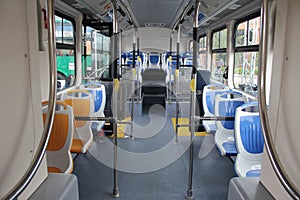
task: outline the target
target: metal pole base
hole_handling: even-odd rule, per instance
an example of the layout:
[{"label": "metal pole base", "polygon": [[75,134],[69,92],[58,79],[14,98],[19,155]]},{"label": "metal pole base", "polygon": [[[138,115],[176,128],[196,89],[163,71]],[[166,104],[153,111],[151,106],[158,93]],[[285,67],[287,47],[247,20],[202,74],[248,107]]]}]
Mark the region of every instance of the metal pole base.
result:
[{"label": "metal pole base", "polygon": [[129,138],[130,140],[134,140],[135,139],[134,136],[130,135]]},{"label": "metal pole base", "polygon": [[186,200],[194,200],[195,198],[193,194],[193,191],[191,190],[187,190],[187,193],[185,197]]},{"label": "metal pole base", "polygon": [[117,198],[119,198],[120,197],[119,188],[114,188],[113,190],[112,197]]}]

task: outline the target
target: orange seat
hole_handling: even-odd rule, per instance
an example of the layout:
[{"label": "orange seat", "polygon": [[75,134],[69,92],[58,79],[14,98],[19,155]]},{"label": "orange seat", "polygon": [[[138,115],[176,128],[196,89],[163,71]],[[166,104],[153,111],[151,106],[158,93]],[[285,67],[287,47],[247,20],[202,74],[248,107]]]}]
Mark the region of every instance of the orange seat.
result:
[{"label": "orange seat", "polygon": [[[61,100],[62,100],[67,104],[71,106],[72,106],[73,110],[74,116],[83,116],[87,117],[89,116],[93,116],[94,110],[94,98],[92,94],[85,90],[79,90],[75,89],[77,90],[69,90],[62,94]],[[75,124],[74,137],[71,150],[72,153],[84,153],[88,150],[91,145],[93,140],[93,136],[91,128],[91,122],[89,121],[83,121],[75,120]]]},{"label": "orange seat", "polygon": [[[72,107],[67,105],[63,102],[57,101],[57,104],[55,112],[54,117],[51,134],[49,140],[46,151],[46,155],[48,168],[48,172],[63,173],[72,173],[73,167],[73,160],[70,152],[71,144],[73,139],[74,125],[73,123],[74,119]],[[46,116],[47,110],[47,106],[48,102],[43,102],[43,115],[44,123]]]}]

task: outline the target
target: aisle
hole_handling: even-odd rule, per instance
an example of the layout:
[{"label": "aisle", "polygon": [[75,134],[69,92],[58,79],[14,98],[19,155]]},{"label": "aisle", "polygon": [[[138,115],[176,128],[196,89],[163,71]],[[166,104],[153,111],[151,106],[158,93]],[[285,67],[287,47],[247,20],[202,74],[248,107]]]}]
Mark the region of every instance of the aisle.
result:
[{"label": "aisle", "polygon": [[[139,199],[152,200],[160,199],[169,200],[183,200],[187,191],[189,154],[187,150],[189,143],[189,136],[180,136],[178,145],[174,141],[174,130],[171,118],[166,118],[164,124],[157,133],[148,138],[141,137],[130,140],[126,138],[118,138],[118,144],[120,148],[118,152],[118,184],[120,191],[120,200],[141,200]],[[228,186],[230,180],[234,175],[234,165],[226,158],[220,157],[219,153],[213,145],[213,139],[212,135],[195,137],[194,173],[193,186],[195,199],[227,199]],[[79,155],[74,162],[74,169],[73,173],[77,175],[79,182],[80,199],[84,200],[103,199],[114,199],[111,195],[113,187],[113,170],[109,167],[112,163],[112,153],[113,147],[111,138],[104,138],[103,143],[94,143],[88,153],[84,155]],[[146,115],[135,119],[137,124],[141,126],[145,125],[150,122],[150,116]],[[201,148],[201,160],[198,154]]]}]

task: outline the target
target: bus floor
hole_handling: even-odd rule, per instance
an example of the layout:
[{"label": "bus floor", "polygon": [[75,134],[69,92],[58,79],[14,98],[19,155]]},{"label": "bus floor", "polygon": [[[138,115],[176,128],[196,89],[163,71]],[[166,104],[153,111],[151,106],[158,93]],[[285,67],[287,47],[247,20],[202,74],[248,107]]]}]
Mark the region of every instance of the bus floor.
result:
[{"label": "bus floor", "polygon": [[[163,126],[156,124],[155,127],[162,127],[158,130],[155,130],[157,133],[147,137],[136,136],[134,140],[123,138],[118,138],[118,185],[120,192],[119,200],[154,200],[158,199],[171,200],[180,200],[184,199],[188,185],[189,153],[189,145],[190,137],[186,136],[179,136],[179,142],[175,143],[174,129],[171,118],[165,117],[158,112],[160,116],[152,117],[146,112],[142,117],[135,118],[135,122],[142,127],[147,127],[147,123],[160,123],[161,119],[165,119]],[[193,188],[195,199],[205,199],[209,200],[214,199],[227,199],[228,188],[230,179],[235,176],[234,171],[234,167],[230,160],[220,156],[213,143],[213,135],[206,136],[196,136],[194,140],[194,163]],[[109,200],[116,199],[111,196],[113,188],[113,142],[112,138],[104,138],[102,142],[98,143],[94,142],[90,150],[85,154],[78,155],[74,161],[74,168],[73,173],[78,177],[79,187],[79,195],[81,200],[105,199]],[[145,132],[137,129],[134,132]],[[158,120],[152,120],[158,117]]]}]

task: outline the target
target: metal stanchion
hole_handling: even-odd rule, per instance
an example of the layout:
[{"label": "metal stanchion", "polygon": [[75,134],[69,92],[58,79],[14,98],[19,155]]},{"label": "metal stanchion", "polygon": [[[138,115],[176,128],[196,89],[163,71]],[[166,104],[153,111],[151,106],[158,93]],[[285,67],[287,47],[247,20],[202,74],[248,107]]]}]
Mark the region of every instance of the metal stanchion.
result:
[{"label": "metal stanchion", "polygon": [[117,106],[117,94],[119,87],[118,73],[117,66],[117,44],[116,37],[118,32],[117,25],[117,17],[116,0],[112,0],[113,6],[113,35],[112,46],[113,48],[112,52],[113,66],[113,75],[114,79],[113,84],[113,101],[114,109],[116,112],[114,114],[113,130],[114,140],[113,138],[114,144],[114,167],[113,171],[114,177],[114,184],[113,189],[112,196],[116,198],[120,196],[119,189],[117,183],[117,116],[116,114],[118,109]]},{"label": "metal stanchion", "polygon": [[195,122],[195,112],[196,98],[196,94],[197,66],[197,58],[198,54],[197,41],[198,18],[198,15],[200,3],[199,0],[196,0],[194,5],[195,9],[194,17],[193,38],[193,68],[192,79],[190,85],[192,94],[191,98],[190,123],[191,127],[190,128],[191,133],[190,138],[190,151],[189,170],[188,187],[186,197],[186,199],[194,199],[193,188],[193,183],[192,185],[193,177],[193,166],[194,146],[194,142]]}]

